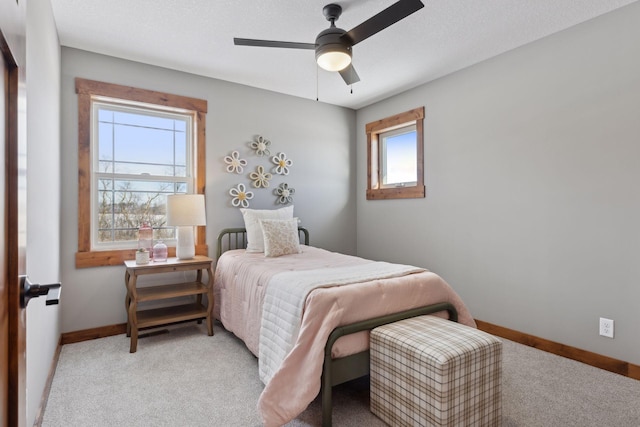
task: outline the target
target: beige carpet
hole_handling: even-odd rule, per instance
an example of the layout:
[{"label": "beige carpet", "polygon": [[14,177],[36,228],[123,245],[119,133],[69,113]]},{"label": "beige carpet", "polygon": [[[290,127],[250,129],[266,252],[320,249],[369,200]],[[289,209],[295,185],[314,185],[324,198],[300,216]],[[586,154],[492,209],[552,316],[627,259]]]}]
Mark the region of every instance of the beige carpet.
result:
[{"label": "beige carpet", "polygon": [[[173,328],[168,332],[139,339],[137,353],[129,354],[129,339],[122,335],[63,346],[42,424],[46,427],[95,426],[176,426],[255,427],[261,424],[256,409],[256,404],[263,387],[258,377],[257,361],[242,343],[216,323],[214,337],[207,337],[205,326],[192,323]],[[508,341],[504,339],[503,377],[503,427],[520,426],[640,427],[640,382]],[[384,426],[382,422],[368,411],[368,382],[364,379],[334,388],[334,426]],[[317,398],[290,426],[319,426],[321,422],[320,404]]]}]

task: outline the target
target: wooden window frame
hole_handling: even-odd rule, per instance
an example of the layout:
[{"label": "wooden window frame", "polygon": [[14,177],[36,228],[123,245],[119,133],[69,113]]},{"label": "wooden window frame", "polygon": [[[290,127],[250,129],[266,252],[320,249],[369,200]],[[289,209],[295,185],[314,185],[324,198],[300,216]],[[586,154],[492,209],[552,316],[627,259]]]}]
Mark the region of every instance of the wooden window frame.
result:
[{"label": "wooden window frame", "polygon": [[[78,250],[75,257],[76,268],[122,265],[125,260],[135,259],[135,249],[121,249],[97,251],[91,249],[91,200],[91,109],[93,96],[107,97],[122,100],[183,109],[193,111],[195,132],[195,151],[194,155],[195,181],[194,194],[205,194],[206,170],[206,123],[207,101],[193,98],[79,78],[75,78],[75,85],[78,98]],[[208,255],[208,246],[206,242],[206,226],[198,226],[195,233],[196,247],[196,255]],[[170,247],[168,256],[175,256],[175,247]]]},{"label": "wooden window frame", "polygon": [[[408,111],[367,124],[365,128],[367,136],[367,183],[366,200],[381,200],[411,198],[424,198],[426,193],[424,182],[424,129],[423,125],[424,119],[424,106]],[[385,132],[414,124],[416,128],[416,142],[417,154],[416,163],[417,180],[414,186],[387,188],[381,188],[382,177],[379,165],[380,146],[379,135]]]}]

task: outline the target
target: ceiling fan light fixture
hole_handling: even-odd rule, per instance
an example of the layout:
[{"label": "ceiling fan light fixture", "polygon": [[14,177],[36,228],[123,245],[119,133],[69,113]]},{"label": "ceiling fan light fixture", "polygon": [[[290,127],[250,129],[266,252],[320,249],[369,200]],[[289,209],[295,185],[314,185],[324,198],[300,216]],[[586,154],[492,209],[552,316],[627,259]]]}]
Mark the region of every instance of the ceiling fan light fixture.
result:
[{"label": "ceiling fan light fixture", "polygon": [[316,56],[317,64],[322,68],[328,71],[333,72],[342,70],[351,64],[351,57],[350,52],[342,50],[327,50],[323,52],[319,52]]},{"label": "ceiling fan light fixture", "polygon": [[323,14],[331,26],[318,34],[314,43],[305,43],[267,40],[234,38],[234,44],[238,45],[315,50],[315,54],[317,65],[330,72],[339,72],[344,81],[349,85],[361,81],[352,64],[352,50],[353,46],[403,19],[424,7],[422,0],[397,0],[394,4],[356,26],[348,32],[343,29],[336,27],[335,23],[341,15],[342,7],[338,4],[331,3],[323,7]]}]

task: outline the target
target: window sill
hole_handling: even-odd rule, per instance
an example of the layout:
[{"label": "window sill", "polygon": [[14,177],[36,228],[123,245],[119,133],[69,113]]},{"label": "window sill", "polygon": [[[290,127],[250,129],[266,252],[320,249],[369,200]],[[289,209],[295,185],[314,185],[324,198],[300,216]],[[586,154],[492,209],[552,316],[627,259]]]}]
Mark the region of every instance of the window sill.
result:
[{"label": "window sill", "polygon": [[[117,266],[123,264],[125,260],[130,260],[135,259],[135,255],[136,249],[127,249],[125,250],[93,251],[85,252],[77,252],[75,258],[76,269],[83,268],[109,266]],[[208,256],[208,245],[196,245],[196,255],[203,255]],[[175,247],[168,247],[168,257],[175,257]]]},{"label": "window sill", "polygon": [[366,200],[384,200],[395,199],[418,198],[424,198],[426,193],[424,184],[413,187],[385,188],[381,189],[368,189],[366,193]]}]

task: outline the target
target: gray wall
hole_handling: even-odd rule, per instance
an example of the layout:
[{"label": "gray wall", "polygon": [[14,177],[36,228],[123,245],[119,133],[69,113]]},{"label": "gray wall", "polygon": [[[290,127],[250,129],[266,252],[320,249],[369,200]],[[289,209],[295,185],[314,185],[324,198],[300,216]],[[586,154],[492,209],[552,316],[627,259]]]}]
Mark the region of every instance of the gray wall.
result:
[{"label": "gray wall", "polygon": [[[315,246],[353,254],[356,246],[355,203],[352,196],[355,191],[355,111],[253,88],[63,47],[61,88],[62,106],[62,201],[64,213],[62,221],[61,269],[65,287],[62,309],[62,331],[67,332],[126,322],[124,299],[124,266],[75,269],[74,257],[77,249],[77,100],[74,87],[74,78],[79,77],[200,98],[208,101],[206,163],[207,240],[210,256],[215,256],[215,240],[219,231],[225,227],[242,226],[242,218],[238,209],[232,207],[228,190],[239,183],[249,186],[248,174],[259,164],[268,167],[268,159],[255,157],[247,145],[259,133],[272,141],[272,155],[283,152],[294,161],[288,177],[275,176],[269,189],[252,189],[255,195],[249,207],[259,209],[277,208],[272,190],[283,181],[295,189],[294,212],[311,231],[311,243]],[[223,157],[238,149],[250,166],[243,175],[226,173]]]},{"label": "gray wall", "polygon": [[[48,1],[31,0],[27,5],[27,37],[26,42],[27,64],[27,212],[27,247],[26,254],[27,272],[32,282],[44,284],[60,281],[60,50],[51,7]],[[32,425],[37,413],[60,336],[60,311],[58,305],[46,306],[43,297],[31,301],[27,308],[27,344],[26,352],[27,386],[26,415],[27,425]]]},{"label": "gray wall", "polygon": [[[357,111],[357,250],[359,256],[418,264],[440,274],[459,292],[476,318],[544,338],[638,364],[640,360],[640,200],[638,196],[640,147],[640,2]],[[425,176],[427,198],[414,200],[366,201],[366,152],[365,123],[420,106],[425,105]],[[616,320],[614,340],[597,335],[600,316]]]}]

